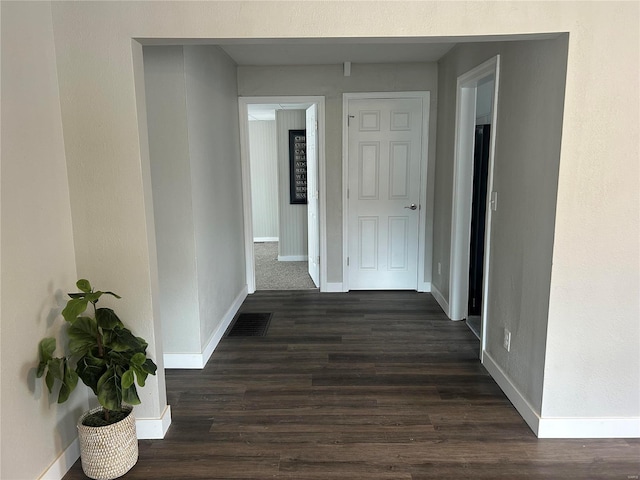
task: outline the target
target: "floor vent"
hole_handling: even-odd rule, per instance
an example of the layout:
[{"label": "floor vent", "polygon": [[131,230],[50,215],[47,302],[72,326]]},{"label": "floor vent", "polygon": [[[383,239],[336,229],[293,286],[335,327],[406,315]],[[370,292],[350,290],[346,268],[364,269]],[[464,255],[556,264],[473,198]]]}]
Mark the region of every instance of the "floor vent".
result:
[{"label": "floor vent", "polygon": [[246,337],[265,336],[267,332],[271,319],[273,313],[239,313],[236,317],[226,335],[229,337]]}]

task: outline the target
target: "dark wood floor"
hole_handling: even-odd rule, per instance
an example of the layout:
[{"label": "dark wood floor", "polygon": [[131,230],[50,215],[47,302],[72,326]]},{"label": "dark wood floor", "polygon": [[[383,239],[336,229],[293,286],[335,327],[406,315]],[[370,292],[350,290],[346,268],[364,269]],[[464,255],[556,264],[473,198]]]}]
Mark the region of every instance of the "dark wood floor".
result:
[{"label": "dark wood floor", "polygon": [[[129,479],[250,479],[343,480],[412,479],[637,479],[640,474],[640,441],[619,439],[597,440],[537,440],[478,360],[479,342],[464,323],[448,321],[430,295],[407,292],[366,292],[343,294],[322,294],[312,291],[255,293],[245,301],[242,311],[275,313],[266,338],[224,338],[203,371],[167,370],[168,400],[172,408],[173,421],[165,440],[141,440],[139,462],[125,477]],[[78,461],[64,479],[84,478]]]}]

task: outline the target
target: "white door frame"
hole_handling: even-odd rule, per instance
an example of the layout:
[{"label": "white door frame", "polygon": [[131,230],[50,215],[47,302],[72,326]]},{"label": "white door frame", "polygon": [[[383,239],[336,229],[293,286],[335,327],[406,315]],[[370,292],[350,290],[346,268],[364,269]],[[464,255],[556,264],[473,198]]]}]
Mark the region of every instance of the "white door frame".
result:
[{"label": "white door frame", "polygon": [[250,161],[249,150],[249,143],[248,104],[316,104],[318,108],[318,169],[319,209],[320,263],[320,292],[326,291],[327,286],[326,274],[327,270],[326,253],[327,249],[326,238],[326,176],[325,153],[325,96],[260,96],[258,97],[238,97],[239,105],[240,150],[242,173],[245,255],[245,268],[248,293],[254,293],[256,288],[255,275],[255,264],[253,238]]},{"label": "white door frame", "polygon": [[429,283],[425,282],[425,256],[426,234],[427,188],[427,176],[429,161],[428,151],[429,133],[430,91],[410,91],[406,92],[383,92],[343,93],[343,169],[342,173],[343,236],[342,260],[343,292],[349,291],[348,267],[347,263],[349,239],[348,234],[348,203],[347,192],[349,183],[348,168],[348,104],[349,100],[366,99],[407,99],[418,98],[422,100],[423,112],[421,166],[420,194],[419,199],[420,203],[418,227],[418,273],[416,290],[422,292],[430,291]]},{"label": "white door frame", "polygon": [[483,345],[481,351],[484,351],[486,317],[489,294],[489,259],[493,205],[490,201],[493,190],[493,182],[495,142],[497,127],[498,94],[499,84],[500,56],[498,55],[458,77],[457,84],[456,131],[455,138],[451,244],[450,278],[449,285],[449,309],[448,316],[453,320],[460,320],[467,317],[468,309],[470,240],[473,180],[474,144],[477,86],[479,81],[493,74],[495,80],[493,96],[487,190],[487,205],[485,221],[485,254],[483,263],[482,324],[481,336]]}]

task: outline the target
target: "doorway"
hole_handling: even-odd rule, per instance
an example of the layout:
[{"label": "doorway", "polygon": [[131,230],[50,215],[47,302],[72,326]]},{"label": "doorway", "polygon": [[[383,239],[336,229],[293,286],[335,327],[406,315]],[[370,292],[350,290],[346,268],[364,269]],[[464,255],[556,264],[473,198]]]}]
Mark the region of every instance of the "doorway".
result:
[{"label": "doorway", "polygon": [[457,78],[456,145],[455,151],[450,286],[450,318],[454,320],[466,319],[471,329],[483,342],[487,292],[484,279],[488,277],[488,249],[491,231],[491,211],[496,208],[496,198],[492,191],[493,153],[495,144],[499,71],[499,55]]},{"label": "doorway", "polygon": [[[324,97],[297,97],[239,97],[245,241],[246,275],[249,294],[255,292],[258,287],[257,277],[263,289],[322,288],[326,283],[325,241],[323,237],[325,217],[324,206]],[[260,149],[251,148],[250,132],[255,130],[256,124],[248,120],[265,120],[264,115],[271,115],[275,129],[275,115],[279,120],[275,143],[279,144],[280,156],[287,156],[290,149],[309,143],[311,148],[304,146],[304,155],[295,160],[307,162],[304,178],[309,180],[303,186],[304,196],[312,199],[293,199],[289,175],[301,175],[289,168],[299,168],[287,163],[287,159],[279,158],[275,164],[265,169],[256,165],[255,158],[265,153]],[[266,184],[270,177],[271,186],[253,190],[258,199],[252,199],[252,187],[259,183]],[[294,146],[290,148],[289,137],[292,132],[297,132],[298,137]],[[307,150],[313,157],[307,161]]]},{"label": "doorway", "polygon": [[345,127],[343,140],[345,152],[343,171],[345,190],[345,247],[346,257],[344,278],[348,290],[371,290],[392,289],[417,290],[424,277],[424,234],[426,194],[427,144],[429,92],[399,92],[395,93],[344,94]]}]

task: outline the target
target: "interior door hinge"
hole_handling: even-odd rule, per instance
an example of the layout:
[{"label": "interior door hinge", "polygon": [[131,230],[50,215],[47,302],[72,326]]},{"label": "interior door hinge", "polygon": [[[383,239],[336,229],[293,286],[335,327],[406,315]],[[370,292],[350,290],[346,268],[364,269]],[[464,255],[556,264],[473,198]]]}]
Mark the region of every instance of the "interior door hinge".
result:
[{"label": "interior door hinge", "polygon": [[350,120],[351,118],[355,118],[355,116],[353,115],[347,115],[347,122],[349,127],[350,125]]},{"label": "interior door hinge", "polygon": [[321,264],[320,263],[320,256],[317,256],[317,265]]},{"label": "interior door hinge", "polygon": [[350,193],[349,189],[347,189],[347,199],[349,199],[349,195]]},{"label": "interior door hinge", "polygon": [[348,256],[347,258],[347,266],[351,265],[350,264],[350,260]]}]

